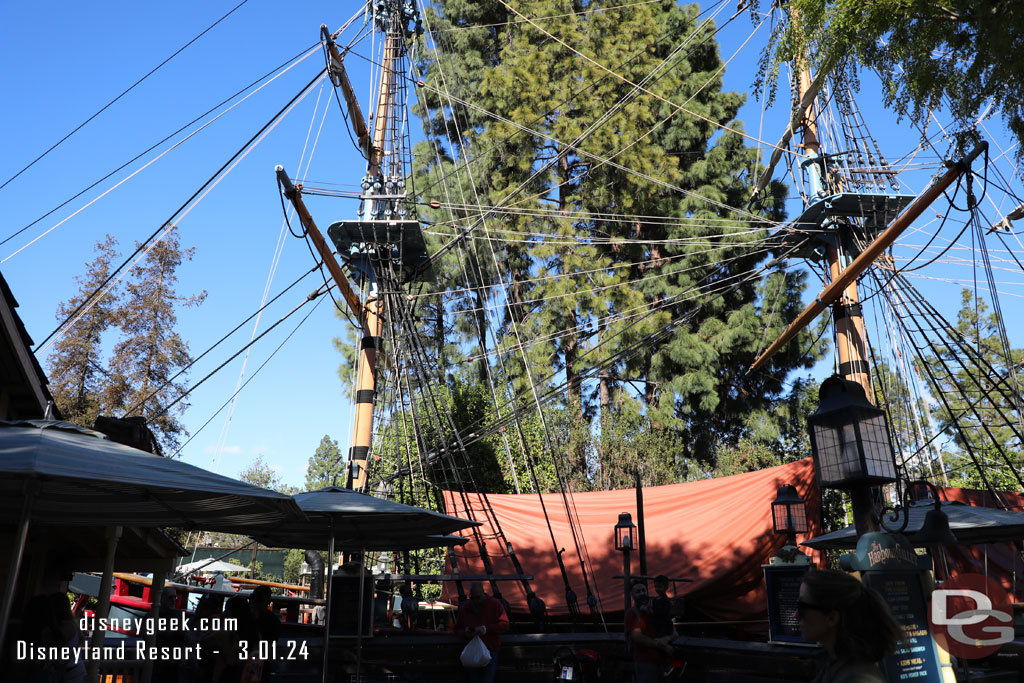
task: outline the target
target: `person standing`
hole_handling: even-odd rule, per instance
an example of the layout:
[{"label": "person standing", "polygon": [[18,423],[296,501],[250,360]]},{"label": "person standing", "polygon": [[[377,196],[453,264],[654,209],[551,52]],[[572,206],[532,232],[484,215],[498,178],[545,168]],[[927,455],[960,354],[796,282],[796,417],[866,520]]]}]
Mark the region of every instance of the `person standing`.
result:
[{"label": "person standing", "polygon": [[465,668],[470,683],[493,683],[497,667],[501,636],[509,627],[508,617],[501,603],[496,599],[485,594],[481,582],[475,581],[471,584],[469,598],[460,606],[455,628],[456,632],[462,635],[467,642],[479,635],[492,657],[487,666],[479,668]]},{"label": "person standing", "polygon": [[827,656],[813,683],[887,683],[877,664],[887,653],[894,651],[903,637],[903,631],[892,615],[887,605],[878,593],[847,573],[834,570],[812,570],[805,575],[800,588],[797,610],[802,636],[807,641],[820,643],[826,652]]},{"label": "person standing", "polygon": [[655,636],[669,644],[677,637],[673,622],[673,601],[667,594],[669,583],[668,577],[662,574],[655,577],[653,584],[656,595],[651,601],[651,611],[654,622]]},{"label": "person standing", "polygon": [[656,634],[655,620],[650,608],[647,586],[644,582],[637,581],[632,584],[631,591],[633,602],[632,608],[625,613],[625,635],[631,647],[636,683],[655,683],[661,680],[662,674],[672,650],[668,642],[659,639]]}]

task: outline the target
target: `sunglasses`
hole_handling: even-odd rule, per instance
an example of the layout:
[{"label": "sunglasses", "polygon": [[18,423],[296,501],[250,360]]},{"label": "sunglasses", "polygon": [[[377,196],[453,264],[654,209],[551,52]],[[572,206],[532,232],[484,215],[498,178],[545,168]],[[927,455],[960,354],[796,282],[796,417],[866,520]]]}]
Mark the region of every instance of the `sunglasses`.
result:
[{"label": "sunglasses", "polygon": [[814,610],[823,613],[833,611],[835,609],[828,607],[809,602],[801,599],[797,601],[796,613],[799,618],[803,618],[808,610]]}]

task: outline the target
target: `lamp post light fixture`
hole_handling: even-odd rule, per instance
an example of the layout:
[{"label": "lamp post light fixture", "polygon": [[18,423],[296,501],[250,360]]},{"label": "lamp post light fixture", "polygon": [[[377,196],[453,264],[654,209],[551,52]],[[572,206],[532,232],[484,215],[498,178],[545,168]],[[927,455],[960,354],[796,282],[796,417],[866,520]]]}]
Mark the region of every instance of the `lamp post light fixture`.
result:
[{"label": "lamp post light fixture", "polygon": [[808,533],[808,526],[806,505],[797,492],[795,487],[791,485],[783,485],[778,488],[777,496],[772,505],[773,530],[777,534],[788,534],[791,544],[795,544],[795,535],[799,533]]},{"label": "lamp post light fixture", "polygon": [[805,504],[798,494],[795,487],[791,485],[783,485],[778,488],[776,499],[772,502],[772,516],[774,533],[787,535],[787,545],[780,549],[769,562],[773,564],[777,562],[790,563],[802,563],[809,562],[809,558],[798,550],[796,543],[796,533],[807,533],[809,529]]},{"label": "lamp post light fixture", "polygon": [[618,521],[614,528],[614,548],[623,553],[623,568],[625,604],[624,609],[624,619],[631,606],[630,563],[630,553],[636,546],[636,528],[632,521],[630,513],[624,512],[619,515]]},{"label": "lamp post light fixture", "polygon": [[808,419],[813,460],[820,486],[850,491],[856,527],[858,535],[878,530],[870,487],[897,481],[897,477],[885,411],[876,407],[869,402],[862,385],[834,375],[823,382],[819,392],[819,407]]}]

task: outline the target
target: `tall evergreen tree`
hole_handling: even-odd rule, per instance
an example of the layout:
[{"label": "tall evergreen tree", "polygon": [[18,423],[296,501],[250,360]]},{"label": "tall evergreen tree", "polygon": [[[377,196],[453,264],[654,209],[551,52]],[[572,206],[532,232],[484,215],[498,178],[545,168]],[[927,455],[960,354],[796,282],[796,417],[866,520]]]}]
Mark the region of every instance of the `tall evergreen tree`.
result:
[{"label": "tall evergreen tree", "polygon": [[[80,318],[55,342],[48,360],[49,385],[56,404],[65,420],[87,427],[92,427],[97,416],[104,411],[104,389],[107,382],[106,358],[103,346],[103,337],[114,321],[119,304],[119,289],[112,289],[81,314]],[[117,257],[116,240],[109,235],[95,245],[96,258],[87,265],[86,274],[74,278],[79,290],[75,296],[59,305],[56,315],[57,321],[64,321],[95,293],[109,276],[113,260]]]},{"label": "tall evergreen tree", "polygon": [[324,435],[313,455],[309,458],[307,466],[304,489],[308,492],[330,486],[344,486],[346,482],[345,460],[342,456],[337,442],[328,435]]},{"label": "tall evergreen tree", "polygon": [[[488,255],[478,273],[481,286],[506,285],[497,294],[506,314],[500,336],[513,388],[528,403],[531,381],[560,391],[560,404],[588,423],[599,412],[605,429],[608,412],[636,402],[626,413],[646,416],[659,443],[686,443],[687,456],[711,461],[719,440],[738,441],[762,419],[783,391],[782,379],[794,368],[809,367],[821,352],[808,331],[771,360],[764,374],[745,374],[765,338],[772,339],[798,310],[804,281],[794,274],[756,275],[769,258],[764,223],[741,210],[756,163],[754,151],[744,146],[736,116],[744,97],[724,90],[713,24],[698,22],[698,8],[666,2],[628,6],[548,0],[518,3],[515,9],[525,17],[559,17],[558,22],[525,21],[498,1],[441,0],[424,21],[438,41],[418,62],[425,84],[419,110],[431,139],[417,147],[417,189],[428,199],[443,197],[463,207],[435,217],[461,228],[474,224],[472,249]],[[608,456],[608,441],[596,453],[578,439],[567,439],[558,455],[573,473],[596,471],[588,458]],[[774,185],[767,203],[768,218],[779,219],[783,187]],[[611,461],[597,464],[610,482],[632,477]],[[477,226],[473,206],[507,206]],[[505,240],[491,255],[491,236]]]},{"label": "tall evergreen tree", "polygon": [[191,362],[188,345],[175,330],[177,306],[198,306],[205,298],[205,292],[181,298],[176,292],[177,270],[183,260],[191,260],[194,249],[182,250],[175,227],[171,226],[161,241],[155,244],[142,261],[132,269],[123,304],[117,313],[121,338],[114,348],[110,364],[112,378],[106,390],[107,408],[116,413],[145,416],[164,452],[171,453],[177,449],[181,436],[188,433],[179,418],[189,403],[184,400],[178,401],[169,411],[166,407],[181,397],[186,388],[182,378],[170,380],[176,373]]},{"label": "tall evergreen tree", "polygon": [[949,434],[961,452],[958,462],[946,462],[960,480],[978,486],[984,485],[975,465],[968,460],[967,452],[972,451],[979,458],[989,481],[995,487],[1019,490],[1021,474],[1024,470],[1019,409],[1021,398],[1015,391],[1012,374],[1024,358],[1024,349],[1010,349],[1008,358],[1001,341],[998,315],[989,312],[986,303],[966,289],[962,293],[962,307],[959,313],[955,332],[961,343],[944,345],[936,349],[937,353],[926,360],[933,369],[929,376],[932,393],[939,399],[933,409],[941,430]]}]

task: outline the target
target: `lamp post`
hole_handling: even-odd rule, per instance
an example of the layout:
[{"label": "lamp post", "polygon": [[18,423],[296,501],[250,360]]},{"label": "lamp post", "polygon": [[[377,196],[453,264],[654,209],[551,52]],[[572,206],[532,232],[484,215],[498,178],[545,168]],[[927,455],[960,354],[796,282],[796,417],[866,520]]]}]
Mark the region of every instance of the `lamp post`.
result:
[{"label": "lamp post", "polygon": [[630,573],[630,553],[635,546],[635,532],[636,528],[632,521],[630,513],[624,512],[619,515],[618,521],[614,528],[614,548],[623,553],[624,601],[624,615],[628,612],[631,606]]},{"label": "lamp post", "polygon": [[810,560],[800,552],[796,545],[796,533],[808,533],[808,524],[805,504],[798,494],[795,487],[791,485],[783,485],[778,488],[776,498],[772,504],[772,517],[774,534],[786,534],[788,543],[769,561],[774,564],[777,560],[789,564],[802,562],[800,558],[805,562]]},{"label": "lamp post", "polygon": [[816,412],[808,418],[812,454],[820,487],[844,489],[850,492],[855,524],[858,536],[878,530],[870,487],[897,481],[892,447],[889,435],[885,411],[874,406],[869,402],[862,385],[833,375],[822,383],[819,393],[819,406]]}]

